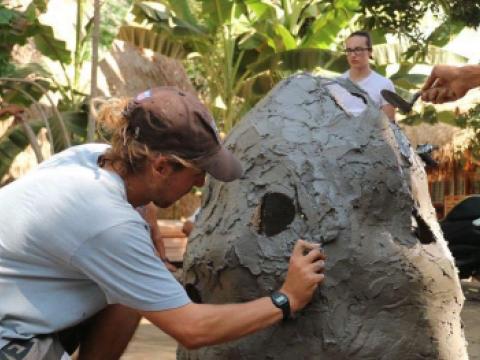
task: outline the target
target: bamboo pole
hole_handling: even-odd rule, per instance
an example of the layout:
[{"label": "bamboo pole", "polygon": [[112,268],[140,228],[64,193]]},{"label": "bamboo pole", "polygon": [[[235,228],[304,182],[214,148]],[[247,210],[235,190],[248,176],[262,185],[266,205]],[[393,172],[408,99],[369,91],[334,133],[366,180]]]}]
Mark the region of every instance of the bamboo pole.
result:
[{"label": "bamboo pole", "polygon": [[[98,60],[98,53],[100,30],[100,0],[94,0],[94,22],[92,36],[92,53],[91,76],[91,89],[90,93],[91,97],[91,100],[98,96],[97,78]],[[87,131],[87,141],[91,143],[94,139],[95,131],[95,119],[93,113],[89,111],[89,117]]]}]

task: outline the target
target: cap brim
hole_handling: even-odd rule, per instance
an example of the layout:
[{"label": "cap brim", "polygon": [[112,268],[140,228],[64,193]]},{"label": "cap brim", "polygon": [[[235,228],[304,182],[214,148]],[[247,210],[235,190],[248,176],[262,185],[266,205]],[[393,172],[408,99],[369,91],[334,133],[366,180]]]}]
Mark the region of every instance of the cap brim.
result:
[{"label": "cap brim", "polygon": [[200,161],[195,161],[194,163],[213,177],[218,180],[225,182],[230,182],[235,180],[241,177],[243,173],[242,167],[238,159],[228,150],[222,146],[218,152],[211,156]]}]

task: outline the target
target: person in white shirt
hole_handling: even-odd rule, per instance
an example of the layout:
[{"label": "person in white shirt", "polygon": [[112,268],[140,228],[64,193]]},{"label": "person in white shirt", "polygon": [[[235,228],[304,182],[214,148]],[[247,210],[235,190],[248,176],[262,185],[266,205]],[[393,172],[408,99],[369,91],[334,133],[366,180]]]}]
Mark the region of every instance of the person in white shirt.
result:
[{"label": "person in white shirt", "polygon": [[379,108],[382,109],[387,116],[391,121],[395,122],[395,108],[385,100],[381,94],[381,90],[385,89],[395,92],[394,84],[388,79],[382,76],[370,68],[369,60],[372,58],[372,40],[370,34],[364,31],[358,31],[352,33],[346,40],[346,46],[345,50],[350,69],[342,75],[342,78],[346,78],[351,80],[368,93],[370,97]]}]

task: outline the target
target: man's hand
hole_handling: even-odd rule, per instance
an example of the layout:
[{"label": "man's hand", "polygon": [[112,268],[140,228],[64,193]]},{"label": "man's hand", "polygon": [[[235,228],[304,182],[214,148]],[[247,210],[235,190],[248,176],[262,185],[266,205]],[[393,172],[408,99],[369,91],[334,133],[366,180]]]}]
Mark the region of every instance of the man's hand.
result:
[{"label": "man's hand", "polygon": [[146,220],[150,227],[152,241],[155,248],[158,256],[162,260],[169,271],[174,272],[178,269],[172,264],[167,260],[163,239],[160,233],[160,230],[157,223],[156,211],[157,209],[153,203],[150,203],[144,207],[141,213],[142,217]]},{"label": "man's hand", "polygon": [[303,308],[311,299],[315,290],[324,279],[324,265],[325,256],[320,250],[319,244],[310,243],[303,240],[298,240],[294,247],[292,255],[290,259],[288,272],[284,283],[280,291],[286,294],[289,299],[292,312],[295,312]]},{"label": "man's hand", "polygon": [[169,271],[174,272],[178,270],[176,266],[169,262],[166,256],[165,247],[163,240],[157,227],[157,231],[152,231],[152,235],[151,233],[153,243],[159,257],[162,260]]},{"label": "man's hand", "polygon": [[14,104],[10,104],[0,109],[0,117],[4,116],[5,115],[10,115],[16,117],[23,113],[24,112],[24,108],[18,105]]},{"label": "man's hand", "polygon": [[434,67],[430,75],[422,89],[422,101],[431,102],[437,104],[453,101],[461,98],[471,89],[480,85],[480,66],[467,66],[459,67],[444,65],[439,65]]},{"label": "man's hand", "polygon": [[182,230],[183,233],[188,237],[189,237],[194,227],[194,223],[192,221],[188,220],[186,220],[183,225]]}]

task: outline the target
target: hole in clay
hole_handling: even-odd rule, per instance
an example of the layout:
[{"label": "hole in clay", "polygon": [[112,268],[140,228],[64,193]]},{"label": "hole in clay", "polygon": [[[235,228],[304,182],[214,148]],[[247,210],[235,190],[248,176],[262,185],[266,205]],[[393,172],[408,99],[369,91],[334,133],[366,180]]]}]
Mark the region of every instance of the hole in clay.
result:
[{"label": "hole in clay", "polygon": [[199,292],[194,285],[190,284],[185,285],[185,289],[188,295],[193,302],[196,303],[200,304],[203,303]]},{"label": "hole in clay", "polygon": [[295,217],[295,207],[292,200],[284,194],[280,193],[266,193],[263,197],[260,207],[258,231],[270,237],[280,233],[285,230]]},{"label": "hole in clay", "polygon": [[416,223],[414,227],[414,232],[417,237],[422,244],[429,244],[435,242],[435,236],[429,225],[427,224],[416,208],[413,208],[412,213],[413,216]]}]

